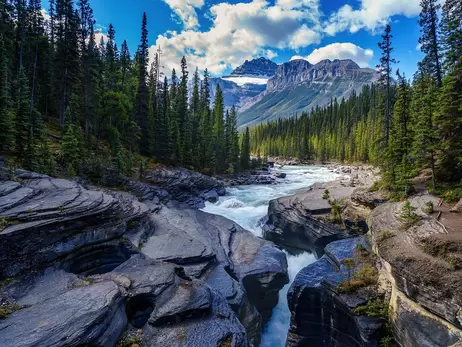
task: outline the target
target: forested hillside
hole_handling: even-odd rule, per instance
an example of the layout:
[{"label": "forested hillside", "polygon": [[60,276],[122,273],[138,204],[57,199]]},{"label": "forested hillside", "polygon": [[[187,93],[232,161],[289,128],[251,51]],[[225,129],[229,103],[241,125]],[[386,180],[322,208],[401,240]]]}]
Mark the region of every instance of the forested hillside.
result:
[{"label": "forested hillside", "polygon": [[116,30],[109,24],[107,41],[95,42],[95,22],[89,0],[50,0],[47,21],[43,15],[40,0],[0,0],[1,29],[0,35],[0,154],[5,155],[18,166],[37,171],[52,174],[59,172],[72,175],[93,172],[109,167],[121,174],[129,174],[134,167],[143,167],[147,161],[184,166],[215,173],[230,172],[248,168],[249,162],[248,146],[242,146],[245,152],[240,154],[235,108],[225,112],[222,91],[217,86],[213,109],[211,106],[208,70],[201,79],[197,70],[193,73],[193,91],[188,91],[189,74],[186,59],[181,60],[181,72],[173,70],[169,79],[160,72],[159,55],[149,65],[147,19],[145,14],[142,19],[140,41],[137,51],[131,54],[125,40],[119,48],[116,43]]},{"label": "forested hillside", "polygon": [[393,49],[391,27],[387,26],[379,46],[382,52],[378,70],[381,74],[380,80],[371,86],[365,86],[360,94],[355,94],[348,100],[334,100],[326,107],[314,109],[310,114],[304,114],[300,117],[261,124],[251,130],[251,152],[260,155],[295,157],[305,160],[328,161],[368,162],[379,165],[384,169],[386,181],[394,186],[406,186],[406,180],[425,167],[431,169],[434,177],[444,181],[459,181],[462,177],[462,1],[446,0],[439,18],[440,6],[437,0],[423,0],[419,23],[421,27],[420,45],[425,56],[411,82],[398,70],[394,73],[399,64],[393,57]]}]

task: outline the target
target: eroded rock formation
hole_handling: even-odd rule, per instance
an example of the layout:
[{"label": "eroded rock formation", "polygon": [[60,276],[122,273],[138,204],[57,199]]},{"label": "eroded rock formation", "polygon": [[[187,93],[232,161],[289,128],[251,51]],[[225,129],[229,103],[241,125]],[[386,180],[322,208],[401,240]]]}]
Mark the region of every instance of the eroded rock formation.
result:
[{"label": "eroded rock formation", "polygon": [[355,252],[360,244],[365,249],[370,247],[364,237],[357,237],[330,243],[326,248],[326,254],[316,262],[302,269],[296,277],[288,293],[288,302],[291,313],[291,323],[286,345],[290,347],[300,346],[327,347],[339,346],[346,347],[372,347],[378,345],[378,335],[379,329],[384,321],[382,317],[372,317],[355,315],[353,310],[378,296],[375,288],[366,288],[354,294],[343,294],[339,289],[340,284],[349,280],[349,273],[355,269],[348,269],[341,263],[346,259],[351,259],[355,257]]},{"label": "eroded rock formation", "polygon": [[258,346],[262,326],[277,301],[278,292],[288,280],[285,255],[270,243],[260,239],[225,218],[186,208],[182,209],[168,199],[174,197],[184,207],[204,200],[202,195],[195,201],[195,194],[221,193],[216,181],[198,177],[192,184],[186,178],[172,181],[167,173],[148,180],[160,184],[156,187],[147,183],[128,182],[125,188],[140,198],[142,203],[130,193],[86,188],[75,182],[18,170],[14,176],[0,182],[0,303],[2,344],[14,346],[56,346],[95,345],[114,346],[119,338],[137,342],[147,346]]}]

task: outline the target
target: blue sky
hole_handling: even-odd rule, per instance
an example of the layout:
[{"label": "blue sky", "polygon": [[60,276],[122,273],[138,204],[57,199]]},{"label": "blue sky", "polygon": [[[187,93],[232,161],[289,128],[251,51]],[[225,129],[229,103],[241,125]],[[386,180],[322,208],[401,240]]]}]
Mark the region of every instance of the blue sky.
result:
[{"label": "blue sky", "polygon": [[225,74],[248,59],[265,56],[278,63],[287,61],[294,57],[302,57],[314,63],[322,59],[351,58],[363,66],[375,67],[381,54],[377,46],[384,26],[388,22],[392,24],[394,38],[395,58],[400,61],[399,68],[411,78],[422,55],[417,48],[419,34],[418,17],[420,0],[234,0],[130,0],[91,0],[97,24],[106,28],[111,22],[115,27],[118,44],[126,39],[133,54],[139,42],[141,17],[143,12],[147,12],[150,49],[152,56],[160,44],[164,52],[163,63],[167,71],[178,66],[182,55],[186,55],[191,70],[197,66],[201,69],[208,68],[215,75]]}]

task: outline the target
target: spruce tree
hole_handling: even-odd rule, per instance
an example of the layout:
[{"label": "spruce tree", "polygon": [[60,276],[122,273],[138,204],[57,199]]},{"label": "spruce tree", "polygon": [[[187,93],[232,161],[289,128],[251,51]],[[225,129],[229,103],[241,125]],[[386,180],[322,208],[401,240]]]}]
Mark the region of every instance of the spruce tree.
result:
[{"label": "spruce tree", "polygon": [[436,117],[440,142],[440,161],[439,170],[443,177],[451,181],[461,180],[462,176],[462,80],[462,60],[459,60],[451,72],[444,78],[442,87],[440,91],[439,102],[439,109]]},{"label": "spruce tree", "polygon": [[461,59],[462,55],[462,2],[459,0],[446,0],[442,9],[441,33],[444,51],[445,64],[446,70],[452,70]]},{"label": "spruce tree", "polygon": [[240,169],[244,171],[248,170],[250,167],[250,132],[248,126],[243,136],[241,149],[240,158]]},{"label": "spruce tree", "polygon": [[139,67],[138,76],[138,88],[136,96],[136,121],[141,129],[140,152],[147,155],[149,154],[151,138],[150,129],[148,122],[149,104],[149,92],[147,84],[147,79],[148,75],[147,71],[148,65],[148,40],[147,19],[146,12],[143,15],[141,30],[141,41],[137,53],[138,69]]},{"label": "spruce tree", "polygon": [[378,83],[384,87],[385,107],[384,117],[385,133],[385,140],[384,144],[387,148],[390,135],[391,123],[392,101],[391,87],[392,81],[392,65],[398,63],[392,56],[393,49],[392,44],[391,26],[388,24],[386,27],[385,32],[382,36],[382,41],[378,45],[382,52],[380,62],[377,66],[377,68],[381,76]]},{"label": "spruce tree", "polygon": [[18,159],[25,162],[27,149],[32,146],[30,133],[31,129],[31,125],[29,119],[29,110],[30,106],[29,99],[29,89],[26,75],[23,67],[21,67],[17,79],[15,88],[16,92],[15,105],[15,153]]},{"label": "spruce tree", "polygon": [[405,77],[401,75],[397,71],[398,83],[396,101],[394,106],[393,119],[387,156],[389,169],[386,175],[392,185],[398,188],[403,188],[407,191],[407,181],[410,171],[410,160],[409,156],[412,144],[410,110],[411,94],[410,87]]},{"label": "spruce tree", "polygon": [[215,95],[214,105],[213,112],[213,140],[212,138],[213,155],[214,171],[221,173],[225,171],[226,167],[226,146],[225,139],[224,114],[224,100],[222,91],[218,83],[217,85]]},{"label": "spruce tree", "polygon": [[13,113],[11,109],[11,103],[9,85],[8,60],[5,45],[4,34],[0,32],[0,130],[0,153],[9,153],[13,150],[14,144],[14,134]]},{"label": "spruce tree", "polygon": [[441,7],[437,0],[422,0],[420,6],[421,6],[421,10],[419,23],[421,27],[421,36],[419,39],[419,43],[421,47],[421,51],[425,54],[422,64],[422,68],[428,73],[435,78],[439,87],[442,85],[442,80],[443,76],[442,72],[441,63],[440,44],[438,34],[439,23],[438,12]]},{"label": "spruce tree", "polygon": [[412,117],[414,120],[414,134],[413,155],[416,160],[416,169],[426,168],[430,168],[432,172],[432,182],[433,190],[436,190],[436,176],[435,172],[436,164],[436,152],[438,141],[435,126],[435,114],[437,110],[438,92],[437,86],[433,78],[422,70],[416,73],[413,85],[414,89],[411,108]]}]

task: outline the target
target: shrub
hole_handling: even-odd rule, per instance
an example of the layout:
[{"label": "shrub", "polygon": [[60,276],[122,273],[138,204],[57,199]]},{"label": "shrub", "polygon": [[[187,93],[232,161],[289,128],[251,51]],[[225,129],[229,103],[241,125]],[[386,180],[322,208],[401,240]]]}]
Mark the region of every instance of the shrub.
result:
[{"label": "shrub", "polygon": [[416,213],[415,215],[416,208],[412,206],[409,200],[407,200],[403,205],[400,212],[399,216],[398,216],[400,220],[404,222],[406,225],[408,227],[416,223],[420,218]]},{"label": "shrub", "polygon": [[353,309],[354,314],[360,316],[376,317],[380,317],[386,319],[388,318],[388,305],[386,305],[383,301],[379,299],[374,299],[376,300],[372,300],[368,301],[365,305],[359,306],[357,308]]},{"label": "shrub", "polygon": [[325,200],[328,200],[330,196],[330,193],[328,189],[325,189],[324,194],[322,198]]},{"label": "shrub", "polygon": [[432,201],[427,201],[425,204],[425,213],[429,215],[433,213],[434,211],[434,205]]}]

